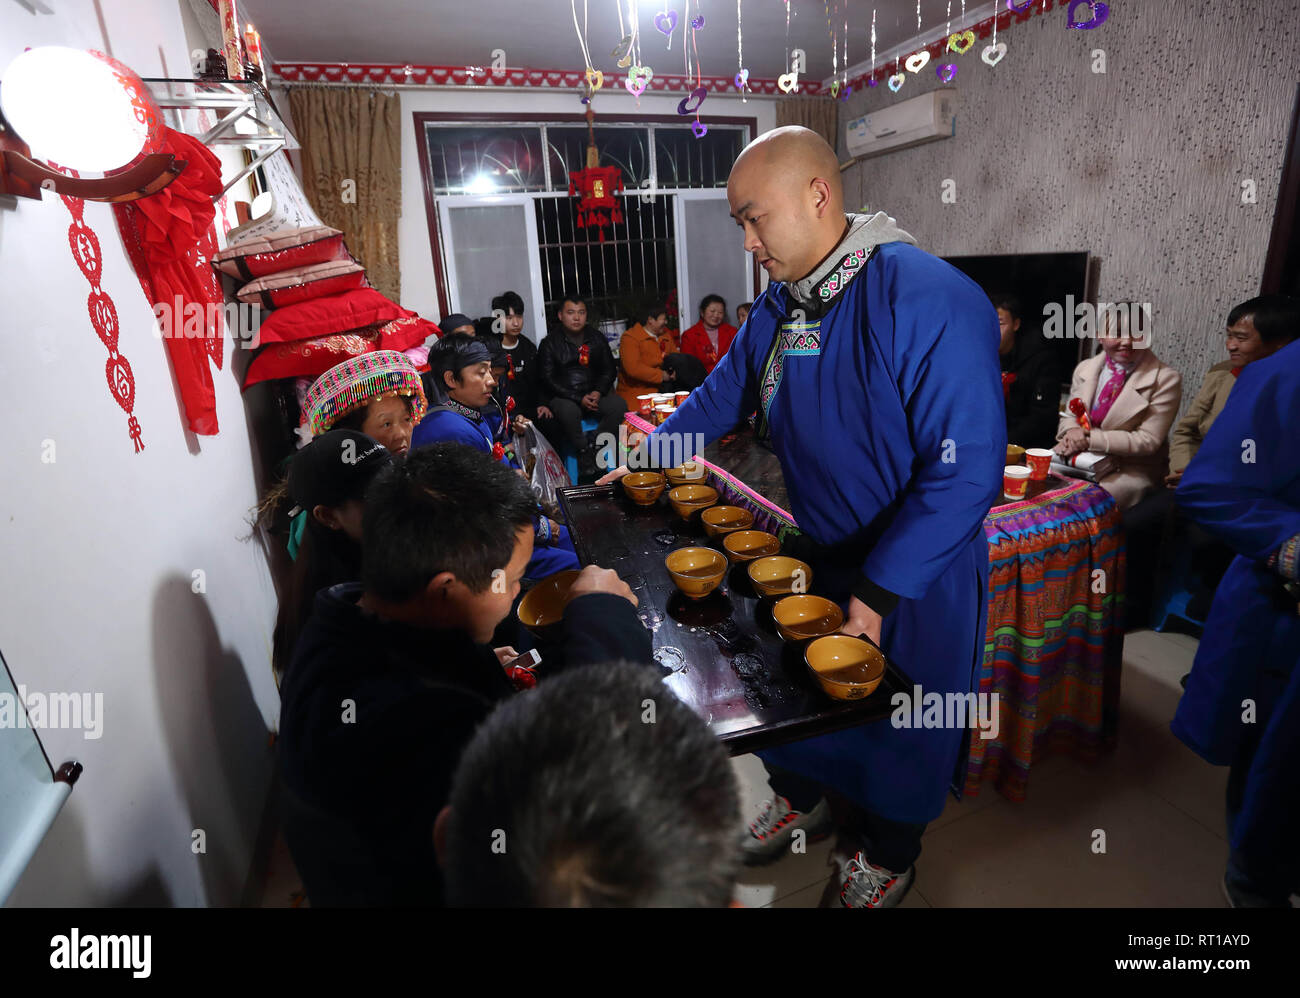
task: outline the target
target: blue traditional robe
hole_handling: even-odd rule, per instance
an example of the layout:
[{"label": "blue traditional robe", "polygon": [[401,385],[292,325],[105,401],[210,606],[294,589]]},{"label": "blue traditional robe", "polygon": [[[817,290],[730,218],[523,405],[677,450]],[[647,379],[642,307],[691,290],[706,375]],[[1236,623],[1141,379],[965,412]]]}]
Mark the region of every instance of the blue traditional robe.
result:
[{"label": "blue traditional robe", "polygon": [[[817,289],[818,315],[800,317],[784,284],[773,284],[759,297],[731,348],[705,382],[656,432],[700,434],[712,442],[757,409],[767,425],[800,529],[822,548],[812,559],[811,589],[844,604],[864,583],[901,597],[882,625],[882,649],[926,692],[967,694],[977,688],[983,653],[989,567],[983,519],[1001,491],[1006,444],[995,310],[982,290],[954,267],[910,245],[896,241],[847,255]],[[896,822],[926,822],[940,815],[956,761],[971,731],[897,728],[884,721],[761,752],[762,759],[827,784],[867,809]],[[767,363],[775,336],[779,352]]]},{"label": "blue traditional robe", "polygon": [[[1300,889],[1300,864],[1295,857],[1300,838],[1300,623],[1295,599],[1282,592],[1280,577],[1267,561],[1300,532],[1300,345],[1298,341],[1244,368],[1227,402],[1183,476],[1175,498],[1187,515],[1239,553],[1218,587],[1188,681],[1171,726],[1175,735],[1209,762],[1225,766],[1237,760],[1244,738],[1258,735],[1240,812],[1230,834],[1233,850],[1253,860],[1261,877],[1289,877],[1289,889]],[[1247,701],[1253,701],[1254,715],[1249,719]]]}]

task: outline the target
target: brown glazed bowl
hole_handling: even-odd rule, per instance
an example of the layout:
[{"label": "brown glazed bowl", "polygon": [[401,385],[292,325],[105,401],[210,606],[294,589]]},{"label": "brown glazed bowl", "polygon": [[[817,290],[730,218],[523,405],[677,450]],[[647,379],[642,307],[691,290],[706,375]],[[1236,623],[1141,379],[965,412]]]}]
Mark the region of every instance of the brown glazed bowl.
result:
[{"label": "brown glazed bowl", "polygon": [[709,537],[716,537],[752,527],[754,520],[753,514],[741,507],[726,505],[719,505],[704,510],[700,518]]},{"label": "brown glazed bowl", "polygon": [[522,599],[516,612],[520,623],[536,636],[547,638],[556,637],[572,584],[579,574],[579,570],[566,570],[547,577],[536,583]]},{"label": "brown glazed bowl", "polygon": [[663,475],[657,472],[635,472],[624,476],[621,481],[625,492],[632,501],[642,506],[649,506],[654,504],[666,487],[666,481]]},{"label": "brown glazed bowl", "polygon": [[687,462],[682,465],[672,468],[664,469],[664,473],[670,485],[674,487],[681,485],[694,484],[703,485],[707,477],[707,471],[703,465],[696,462]]},{"label": "brown glazed bowl", "polygon": [[843,624],[843,612],[833,601],[815,595],[805,594],[788,596],[777,601],[772,610],[777,629],[783,639],[789,642],[798,642],[836,633]]},{"label": "brown glazed bowl", "polygon": [[885,660],[879,649],[864,639],[848,635],[836,634],[818,638],[810,643],[805,650],[805,660],[811,672],[823,690],[835,700],[855,700],[869,696],[878,687],[884,676]]},{"label": "brown glazed bowl", "polygon": [[[801,580],[804,593],[813,580],[810,565],[789,556],[773,556],[759,558],[748,565],[748,573],[755,590],[762,597],[779,597],[793,592],[797,582]],[[802,571],[802,579],[796,574]]]},{"label": "brown glazed bowl", "polygon": [[699,547],[686,547],[671,552],[664,562],[676,587],[689,599],[702,599],[715,590],[722,580],[727,566],[727,560],[722,554],[711,548]]},{"label": "brown glazed bowl", "polygon": [[718,494],[716,490],[710,487],[701,485],[684,485],[671,489],[668,494],[670,501],[674,509],[682,519],[689,520],[697,512],[713,505],[717,502]]},{"label": "brown glazed bowl", "polygon": [[1006,448],[1006,465],[1018,465],[1024,463],[1026,449],[1020,445],[1008,444]]},{"label": "brown glazed bowl", "polygon": [[723,536],[723,545],[731,562],[747,562],[759,558],[778,554],[780,550],[780,543],[776,536],[763,531],[751,530],[740,530]]}]

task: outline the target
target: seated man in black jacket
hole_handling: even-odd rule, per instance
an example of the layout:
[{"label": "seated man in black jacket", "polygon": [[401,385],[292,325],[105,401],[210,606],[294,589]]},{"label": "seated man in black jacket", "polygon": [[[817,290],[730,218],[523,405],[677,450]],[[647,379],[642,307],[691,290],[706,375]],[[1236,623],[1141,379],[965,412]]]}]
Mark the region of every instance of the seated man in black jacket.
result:
[{"label": "seated man in black jacket", "polygon": [[990,297],[998,313],[1001,336],[999,347],[1006,413],[1007,442],[1027,448],[1050,448],[1054,446],[1060,408],[1061,380],[1055,352],[1037,328],[1022,328],[1023,306],[1016,296],[1004,294]]},{"label": "seated man in black jacket", "polygon": [[600,415],[599,433],[617,434],[627,409],[624,401],[614,390],[617,366],[604,335],[587,325],[587,308],[581,298],[570,296],[563,300],[558,314],[559,327],[548,335],[538,347],[537,365],[539,401],[552,411],[564,435],[573,446],[586,470],[594,471],[593,448],[588,447],[581,426],[582,417],[587,413]]},{"label": "seated man in black jacket", "polygon": [[[463,444],[442,443],[419,449],[378,476],[368,491],[363,525],[363,581],[320,591],[314,614],[298,640],[292,666],[281,689],[280,765],[287,796],[286,838],[312,905],[438,905],[443,889],[430,834],[435,818],[447,799],[457,759],[477,726],[498,702],[515,694],[502,666],[514,649],[489,647],[495,628],[509,612],[532,551],[534,496],[526,483],[508,467]],[[574,583],[564,615],[563,649],[568,666],[615,661],[650,663],[651,639],[635,614],[635,597],[614,572],[589,565]]]}]

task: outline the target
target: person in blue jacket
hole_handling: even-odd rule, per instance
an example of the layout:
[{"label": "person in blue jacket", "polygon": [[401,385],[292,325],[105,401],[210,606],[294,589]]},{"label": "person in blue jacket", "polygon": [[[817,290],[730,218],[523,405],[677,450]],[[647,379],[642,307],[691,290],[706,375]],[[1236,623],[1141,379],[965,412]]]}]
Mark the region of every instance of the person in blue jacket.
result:
[{"label": "person in blue jacket", "polygon": [[[839,600],[846,609],[845,633],[867,634],[926,692],[963,694],[976,690],[983,652],[989,561],[982,521],[1000,493],[1006,445],[995,309],[978,286],[950,265],[922,251],[886,214],[846,216],[835,152],[810,129],[787,127],[768,132],[745,148],[732,169],[727,189],[733,217],[744,232],[744,244],[774,281],[753,304],[745,327],[705,382],[654,432],[717,439],[757,409],[758,425],[780,460],[795,519],[810,542],[813,589]],[[801,828],[808,836],[828,828],[827,786],[853,805],[841,818],[839,860],[825,899],[846,907],[889,907],[899,903],[913,882],[924,826],[940,814],[969,730],[903,728],[880,722],[759,752],[769,769],[774,795],[751,826],[746,850],[752,863],[775,859]]]},{"label": "person in blue jacket", "polygon": [[1300,891],[1300,648],[1300,394],[1300,340],[1244,368],[1224,408],[1185,471],[1174,498],[1186,515],[1237,553],[1217,589],[1195,660],[1171,727],[1176,736],[1211,764],[1230,766],[1226,804],[1231,851],[1222,887],[1232,907],[1290,907],[1289,895]]},{"label": "person in blue jacket", "polygon": [[[439,441],[459,442],[485,452],[523,475],[510,442],[512,421],[508,413],[502,412],[492,396],[496,383],[491,373],[492,357],[490,347],[478,338],[454,332],[437,341],[430,350],[428,386],[431,408],[414,430],[411,441],[411,450]],[[535,522],[534,552],[524,574],[528,580],[537,580],[561,571],[579,568],[579,562],[567,530],[539,510]]]}]

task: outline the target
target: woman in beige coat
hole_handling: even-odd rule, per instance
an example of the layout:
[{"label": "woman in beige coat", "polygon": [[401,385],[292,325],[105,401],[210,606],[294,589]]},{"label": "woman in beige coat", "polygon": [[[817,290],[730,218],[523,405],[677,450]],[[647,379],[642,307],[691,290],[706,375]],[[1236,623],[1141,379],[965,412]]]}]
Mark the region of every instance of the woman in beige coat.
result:
[{"label": "woman in beige coat", "polygon": [[1099,338],[1102,352],[1078,364],[1073,375],[1070,397],[1081,399],[1090,413],[1092,431],[1083,431],[1073,415],[1063,415],[1058,427],[1056,451],[1065,458],[1083,451],[1108,454],[1116,466],[1097,483],[1110,492],[1121,510],[1132,508],[1147,493],[1161,487],[1168,468],[1168,434],[1181,402],[1181,375],[1156,357],[1150,348],[1149,317],[1137,311],[1138,329],[1130,328],[1130,315],[1138,308],[1125,303],[1104,311]]}]

